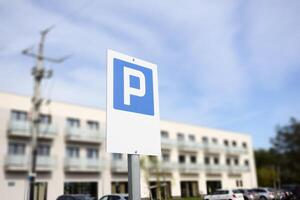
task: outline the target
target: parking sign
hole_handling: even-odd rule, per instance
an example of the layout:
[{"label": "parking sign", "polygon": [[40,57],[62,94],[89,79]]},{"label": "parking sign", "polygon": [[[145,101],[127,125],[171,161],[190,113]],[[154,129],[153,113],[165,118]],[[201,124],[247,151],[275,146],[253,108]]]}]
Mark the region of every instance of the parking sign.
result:
[{"label": "parking sign", "polygon": [[107,124],[106,147],[108,152],[115,153],[141,154],[148,155],[159,155],[161,150],[160,141],[159,112],[158,91],[157,65],[129,56],[110,50],[108,50],[107,57]]}]

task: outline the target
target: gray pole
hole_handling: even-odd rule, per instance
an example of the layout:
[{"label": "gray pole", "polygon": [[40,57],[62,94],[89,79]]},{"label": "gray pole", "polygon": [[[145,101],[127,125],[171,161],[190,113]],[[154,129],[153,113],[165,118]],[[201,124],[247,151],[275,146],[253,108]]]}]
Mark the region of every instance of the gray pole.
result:
[{"label": "gray pole", "polygon": [[30,169],[29,174],[29,184],[30,188],[29,193],[29,198],[30,200],[34,200],[34,189],[36,174],[37,151],[37,139],[39,131],[40,110],[41,102],[42,104],[41,91],[41,82],[44,77],[44,71],[43,56],[43,52],[45,37],[47,33],[47,31],[43,31],[42,33],[41,31],[41,40],[39,46],[37,60],[37,65],[33,68],[32,73],[32,74],[34,78],[34,92],[32,100],[32,124],[31,129],[32,133],[31,150]]},{"label": "gray pole", "polygon": [[37,62],[35,67],[33,67],[32,74],[34,78],[34,91],[32,99],[31,126],[31,132],[32,136],[31,145],[31,156],[29,160],[30,161],[29,174],[28,178],[29,180],[29,199],[34,200],[34,189],[36,174],[37,152],[37,138],[39,133],[40,113],[40,108],[42,104],[41,89],[41,83],[43,78],[50,78],[52,74],[51,70],[46,71],[44,68],[44,60],[57,63],[63,62],[68,57],[59,58],[61,59],[56,59],[44,57],[43,53],[44,49],[44,43],[46,35],[53,27],[41,31],[41,39],[39,45],[38,54],[33,54],[35,53],[30,52],[30,48],[22,51],[23,54],[36,58],[36,62]]},{"label": "gray pole", "polygon": [[140,191],[140,168],[139,155],[137,154],[128,154],[128,186],[129,196],[129,200],[140,200],[141,196]]}]

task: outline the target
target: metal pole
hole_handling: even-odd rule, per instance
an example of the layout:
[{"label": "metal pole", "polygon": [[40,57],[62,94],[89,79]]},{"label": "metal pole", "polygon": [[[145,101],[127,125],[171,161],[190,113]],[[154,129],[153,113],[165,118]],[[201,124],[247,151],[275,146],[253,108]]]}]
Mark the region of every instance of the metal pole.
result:
[{"label": "metal pole", "polygon": [[140,168],[139,155],[135,154],[128,154],[128,186],[129,196],[129,200],[140,200],[141,196],[140,191]]},{"label": "metal pole", "polygon": [[29,160],[30,161],[29,174],[28,178],[29,182],[29,199],[34,200],[34,189],[36,174],[37,152],[37,147],[38,143],[37,138],[39,133],[40,113],[40,108],[42,104],[43,100],[41,96],[41,83],[44,78],[50,78],[52,74],[52,70],[45,71],[44,66],[44,60],[52,62],[58,63],[62,62],[70,56],[57,59],[44,57],[44,44],[47,33],[53,28],[53,26],[49,28],[41,31],[41,37],[39,45],[38,53],[36,54],[31,52],[31,48],[26,49],[22,51],[23,54],[32,57],[36,58],[36,62],[37,62],[36,66],[32,69],[32,74],[34,78],[34,90],[32,100],[32,106],[31,129],[32,138],[31,143],[31,156]]}]

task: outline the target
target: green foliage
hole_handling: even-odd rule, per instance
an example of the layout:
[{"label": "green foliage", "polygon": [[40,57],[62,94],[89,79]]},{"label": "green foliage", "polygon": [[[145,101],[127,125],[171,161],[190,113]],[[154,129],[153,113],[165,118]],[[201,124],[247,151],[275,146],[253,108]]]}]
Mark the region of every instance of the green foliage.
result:
[{"label": "green foliage", "polygon": [[284,126],[278,126],[276,136],[271,140],[272,148],[268,150],[258,150],[255,152],[256,166],[257,168],[258,182],[260,186],[274,186],[274,184],[285,184],[296,183],[300,184],[300,122],[295,119],[296,118],[291,118],[290,123]]},{"label": "green foliage", "polygon": [[281,177],[282,183],[300,183],[300,160],[299,162],[300,156],[300,122],[295,119],[291,117],[290,124],[281,127],[277,127],[277,133],[276,137],[271,140],[273,146],[271,150],[277,156],[278,160],[278,164],[280,168]]},{"label": "green foliage", "polygon": [[275,172],[274,168],[266,167],[261,167],[257,169],[258,182],[259,186],[266,187],[274,186],[273,185],[276,180],[277,176],[276,170]]}]

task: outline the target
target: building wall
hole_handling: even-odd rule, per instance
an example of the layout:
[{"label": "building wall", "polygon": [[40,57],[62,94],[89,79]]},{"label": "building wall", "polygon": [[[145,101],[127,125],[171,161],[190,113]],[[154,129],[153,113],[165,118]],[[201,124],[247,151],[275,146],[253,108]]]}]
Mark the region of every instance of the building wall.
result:
[{"label": "building wall", "polygon": [[[98,182],[98,197],[111,192],[111,181],[127,181],[127,177],[126,170],[122,169],[116,173],[111,162],[111,154],[106,153],[105,148],[105,112],[100,109],[69,104],[58,102],[53,102],[48,106],[42,106],[42,114],[51,114],[53,123],[57,129],[55,136],[51,139],[39,139],[39,143],[46,143],[51,145],[51,155],[54,161],[50,169],[45,172],[38,172],[37,181],[48,183],[47,200],[54,199],[64,192],[64,182]],[[181,196],[180,181],[197,181],[200,194],[206,193],[206,180],[220,180],[223,187],[230,188],[236,187],[236,181],[240,179],[243,183],[243,187],[249,188],[257,186],[256,174],[251,137],[248,135],[207,128],[175,122],[165,121],[161,120],[161,130],[167,131],[169,136],[166,140],[162,141],[162,151],[170,153],[171,170],[167,168],[168,171],[166,175],[160,177],[161,181],[170,181],[172,186],[172,196]],[[26,154],[30,154],[30,137],[11,136],[8,131],[10,120],[11,110],[17,110],[30,111],[30,98],[23,96],[5,93],[0,93],[0,187],[0,192],[5,198],[19,200],[23,199],[27,193],[27,170],[13,169],[8,170],[6,161],[8,154],[8,147],[9,141],[18,141],[26,143]],[[99,142],[83,142],[79,140],[74,142],[67,141],[66,136],[66,117],[79,118],[84,129],[86,120],[94,120],[100,122],[100,132],[104,138]],[[78,146],[80,149],[80,157],[84,159],[86,152],[86,148],[93,146],[99,148],[99,162],[101,169],[97,171],[93,170],[71,171],[66,170],[66,146]],[[249,167],[245,170],[230,173],[226,164],[226,159],[228,155],[239,158],[240,165],[243,166],[245,158],[249,161]],[[193,164],[187,164],[183,171],[179,168],[178,157],[180,154],[189,155],[196,155],[198,168],[191,170],[187,168]],[[142,170],[141,179],[142,196],[147,197],[149,194],[147,181],[154,181],[158,178],[151,172]],[[224,169],[211,171],[204,164],[204,159],[207,155],[219,157],[220,164]],[[223,146],[223,140],[228,140],[230,144],[235,141],[240,149],[243,142],[247,142],[247,148],[233,153]],[[201,147],[203,137],[207,137],[210,142],[215,137],[220,145],[216,145],[221,149],[214,150]],[[183,147],[178,144],[177,133],[182,133],[185,138]],[[194,135],[196,142],[192,142],[186,141],[189,135]],[[124,160],[122,163],[126,163],[126,155],[122,155]],[[126,169],[126,164],[120,166]],[[192,147],[196,143],[198,147]]]}]

